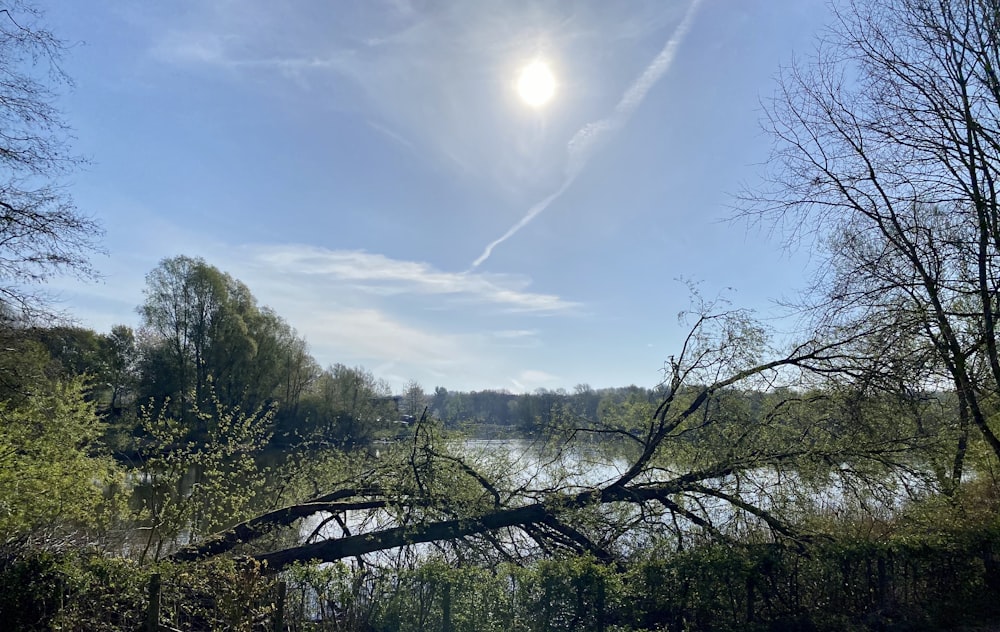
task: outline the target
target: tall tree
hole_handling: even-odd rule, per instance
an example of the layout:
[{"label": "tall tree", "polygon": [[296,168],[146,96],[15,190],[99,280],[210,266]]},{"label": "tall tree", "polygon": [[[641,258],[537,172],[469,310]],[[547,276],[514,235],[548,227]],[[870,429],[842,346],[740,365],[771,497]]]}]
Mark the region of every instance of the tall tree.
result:
[{"label": "tall tree", "polygon": [[410,380],[407,384],[403,394],[403,413],[415,418],[420,416],[426,405],[426,397],[423,389],[419,383],[414,380]]},{"label": "tall tree", "polygon": [[138,367],[138,352],[135,334],[130,327],[123,325],[114,325],[109,333],[103,337],[102,347],[103,363],[105,368],[106,386],[109,392],[108,399],[108,407],[113,415],[117,415],[130,394],[134,396]]},{"label": "tall tree", "polygon": [[814,60],[786,69],[765,123],[776,143],[770,174],[772,186],[745,194],[746,212],[754,218],[782,222],[793,239],[816,234],[827,260],[804,304],[822,335],[853,343],[828,370],[837,370],[869,388],[897,392],[928,392],[949,383],[958,397],[954,426],[956,480],[961,477],[966,425],[972,424],[996,457],[1000,459],[1000,437],[993,421],[1000,385],[997,322],[1000,317],[1000,219],[1000,0],[870,0],[836,5],[836,23]]},{"label": "tall tree", "polygon": [[190,403],[199,404],[205,402],[208,371],[206,364],[210,335],[222,327],[219,323],[222,307],[226,300],[226,280],[223,274],[200,259],[179,256],[163,260],[160,265],[147,275],[146,300],[139,310],[146,326],[156,335],[163,346],[164,353],[162,359],[170,363],[162,369],[169,371],[174,392],[164,393],[173,397],[178,412],[182,413]]},{"label": "tall tree", "polygon": [[437,386],[434,390],[434,394],[431,403],[432,415],[437,418],[442,419],[444,418],[446,408],[445,407],[449,395],[448,391],[445,387]]},{"label": "tall tree", "polygon": [[97,248],[94,239],[102,233],[97,223],[79,211],[63,187],[63,179],[78,168],[84,161],[69,150],[69,130],[57,106],[58,89],[72,83],[59,64],[66,45],[42,25],[42,12],[28,3],[16,0],[0,4],[0,316],[35,316],[47,310],[45,296],[37,290],[37,285],[58,274],[69,273],[84,277],[95,276],[88,257]]},{"label": "tall tree", "polygon": [[147,275],[146,300],[139,309],[148,335],[144,345],[144,395],[172,399],[171,414],[193,420],[192,411],[198,407],[206,411],[218,401],[226,406],[251,410],[283,401],[296,406],[306,386],[314,377],[316,370],[305,343],[284,320],[269,308],[260,306],[246,285],[200,259],[179,256],[167,259]]}]

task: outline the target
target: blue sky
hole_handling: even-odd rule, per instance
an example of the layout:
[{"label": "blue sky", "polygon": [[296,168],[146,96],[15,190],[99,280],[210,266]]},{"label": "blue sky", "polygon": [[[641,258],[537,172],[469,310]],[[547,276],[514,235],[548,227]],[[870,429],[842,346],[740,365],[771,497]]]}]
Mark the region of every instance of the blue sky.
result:
[{"label": "blue sky", "polygon": [[[369,0],[356,2],[239,0],[139,2],[58,0],[47,4],[50,28],[73,45],[63,64],[77,84],[60,102],[76,136],[75,148],[93,162],[67,184],[78,206],[104,223],[107,254],[94,261],[104,279],[94,285],[59,279],[53,287],[80,323],[105,332],[116,322],[137,326],[145,274],[166,256],[196,255],[243,281],[305,337],[320,364],[363,365],[398,388],[413,378],[426,388],[524,390],[658,383],[664,360],[677,349],[684,331],[675,317],[689,302],[682,278],[700,282],[704,295],[727,294],[734,304],[771,317],[773,302],[807,283],[808,252],[788,253],[765,235],[725,221],[739,186],[757,182],[771,142],[759,129],[760,102],[771,96],[779,66],[809,53],[827,15],[823,0],[683,0],[570,2]],[[537,109],[522,103],[515,88],[519,70],[535,58],[546,61],[557,81],[554,100]]]}]

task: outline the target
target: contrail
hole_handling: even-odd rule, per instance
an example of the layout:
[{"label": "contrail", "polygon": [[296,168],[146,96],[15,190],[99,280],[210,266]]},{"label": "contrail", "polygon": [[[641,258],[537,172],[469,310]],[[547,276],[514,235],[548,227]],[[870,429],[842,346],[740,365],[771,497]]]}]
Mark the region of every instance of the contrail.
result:
[{"label": "contrail", "polygon": [[682,20],[660,52],[626,91],[610,115],[602,119],[584,125],[570,140],[567,147],[568,161],[562,185],[554,192],[531,207],[525,216],[500,237],[489,244],[472,264],[471,269],[477,268],[489,258],[496,247],[514,235],[541,213],[565,192],[584,168],[598,145],[623,126],[645,98],[649,91],[669,69],[673,62],[677,49],[689,30],[702,0],[693,0]]}]

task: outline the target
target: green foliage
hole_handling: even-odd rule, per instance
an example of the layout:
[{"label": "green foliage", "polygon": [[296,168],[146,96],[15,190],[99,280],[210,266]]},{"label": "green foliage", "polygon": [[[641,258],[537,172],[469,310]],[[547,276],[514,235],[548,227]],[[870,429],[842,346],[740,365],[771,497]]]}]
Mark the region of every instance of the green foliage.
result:
[{"label": "green foliage", "polygon": [[363,368],[336,364],[320,374],[302,398],[301,409],[304,429],[311,434],[311,438],[325,443],[343,446],[362,446],[374,439],[393,435],[396,429],[393,425],[399,415],[388,384]]},{"label": "green foliage", "polygon": [[160,623],[176,629],[251,631],[270,621],[275,609],[275,578],[265,576],[258,565],[221,559],[195,565],[162,563],[144,566],[125,558],[109,557],[89,551],[55,553],[8,546],[0,552],[0,615],[5,629],[23,631],[62,630],[88,632],[113,632],[144,629],[151,576],[158,573],[161,582]]},{"label": "green foliage", "polygon": [[42,344],[28,338],[22,329],[10,329],[0,326],[0,343],[2,350],[0,354],[0,400],[14,406],[20,405],[32,392],[37,384],[44,383],[53,379],[49,369],[51,362],[50,356]]},{"label": "green foliage", "polygon": [[883,542],[852,540],[822,543],[803,549],[775,546],[702,546],[678,553],[654,548],[619,571],[587,557],[553,558],[524,566],[503,563],[489,568],[470,565],[454,566],[436,558],[394,573],[359,570],[343,564],[297,567],[288,573],[299,612],[310,610],[332,629],[362,629],[402,631],[507,631],[644,630],[729,631],[791,629],[830,630],[901,629],[948,629],[957,624],[973,625],[996,617],[1000,594],[1000,530],[968,530],[953,539],[896,539]]},{"label": "green foliage", "polygon": [[64,526],[93,526],[100,523],[111,506],[105,494],[107,487],[119,478],[118,470],[110,457],[101,453],[99,441],[104,428],[96,415],[93,404],[85,400],[83,379],[77,378],[67,382],[41,383],[18,404],[0,403],[0,538],[47,531]]},{"label": "green foliage", "polygon": [[293,629],[423,632],[500,632],[615,631],[668,629],[692,632],[795,629],[825,631],[881,629],[945,629],[988,622],[1000,614],[1000,531],[994,526],[953,533],[951,538],[915,537],[878,541],[854,539],[821,543],[801,549],[771,545],[738,547],[714,545],[672,553],[656,546],[622,568],[603,565],[585,556],[551,559],[526,565],[456,566],[434,557],[409,568],[394,570],[343,564],[294,566],[276,578],[253,563],[220,558],[207,563],[146,565],[85,551],[56,553],[8,545],[0,550],[0,618],[10,630],[106,630],[139,629],[145,618],[149,581],[153,573],[161,575],[161,623],[178,629],[255,630],[270,625],[275,607],[275,581],[288,581],[286,619]]},{"label": "green foliage", "polygon": [[440,560],[428,560],[411,569],[392,574],[377,574],[338,564],[325,567],[301,566],[289,571],[288,576],[297,600],[291,609],[303,611],[312,603],[317,617],[334,630],[334,619],[346,629],[365,629],[408,632],[448,630],[454,632],[598,630],[603,617],[610,619],[611,612],[620,605],[613,601],[622,590],[620,576],[590,559],[581,557],[522,567],[504,563],[489,569],[470,565],[455,567]]},{"label": "green foliage", "polygon": [[141,344],[143,361],[139,364],[139,402],[154,398],[159,402],[170,401],[170,414],[187,424],[195,439],[206,431],[195,411],[199,408],[210,408],[214,399],[229,407],[251,410],[279,402],[291,412],[295,411],[306,388],[315,378],[317,370],[304,342],[282,318],[266,307],[260,307],[250,291],[244,284],[200,259],[180,256],[164,260],[147,275],[146,300],[139,309],[149,335]]},{"label": "green foliage", "polygon": [[50,375],[69,377],[100,372],[102,368],[101,347],[101,337],[93,331],[82,328],[62,326],[44,328],[31,328],[22,332],[27,338],[36,340],[47,350],[50,360],[47,369]]},{"label": "green foliage", "polygon": [[186,426],[166,411],[167,405],[155,410],[144,407],[140,424],[145,434],[137,451],[141,464],[133,474],[140,483],[140,515],[148,522],[141,558],[152,551],[154,559],[158,559],[163,551],[175,545],[193,542],[200,536],[239,521],[256,511],[252,501],[261,491],[266,475],[254,459],[268,442],[272,411],[259,409],[251,412],[228,408],[216,399],[210,412],[196,411],[199,421],[206,430],[204,440],[190,440]]}]

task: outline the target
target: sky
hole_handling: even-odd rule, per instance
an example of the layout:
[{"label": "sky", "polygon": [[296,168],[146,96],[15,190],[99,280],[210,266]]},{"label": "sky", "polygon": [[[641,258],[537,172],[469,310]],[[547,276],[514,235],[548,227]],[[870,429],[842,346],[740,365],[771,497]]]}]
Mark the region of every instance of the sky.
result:
[{"label": "sky", "polygon": [[[145,275],[167,256],[196,256],[239,279],[303,335],[319,363],[362,366],[400,390],[411,379],[426,388],[527,390],[657,384],[686,332],[676,315],[690,304],[688,282],[771,320],[780,314],[774,303],[806,285],[811,258],[730,217],[740,188],[759,186],[771,144],[759,122],[781,66],[808,55],[829,14],[823,0],[436,1],[430,0],[238,0],[141,2],[52,0],[42,3],[49,28],[70,45],[62,66],[76,82],[58,101],[75,136],[74,149],[91,162],[65,184],[80,209],[104,224],[98,283],[59,279],[50,287],[80,324],[103,332],[120,323],[139,327]],[[518,73],[535,60],[547,65],[555,82],[552,99],[540,107],[527,104],[518,93]]]}]

